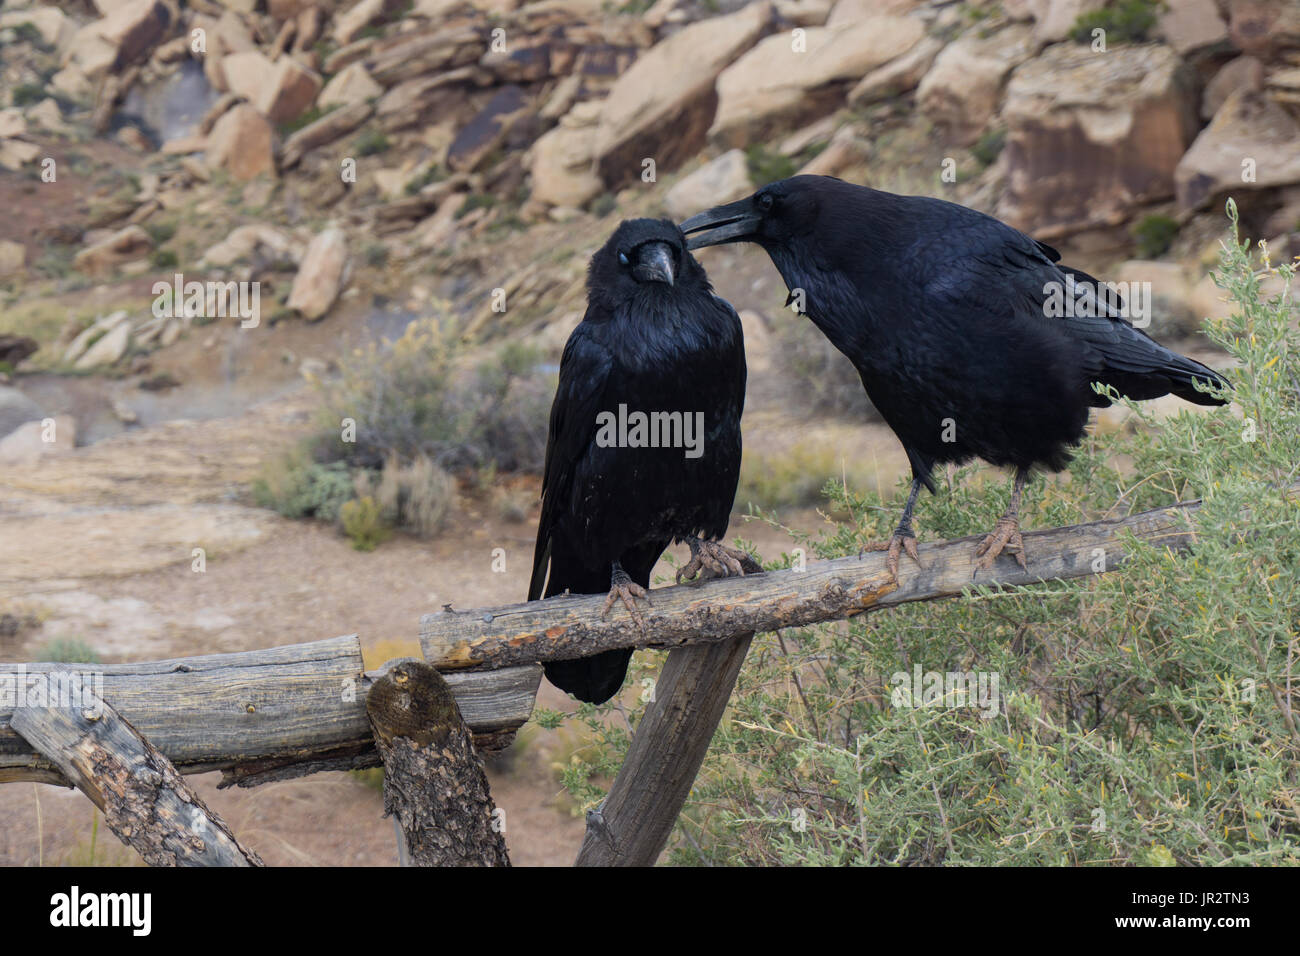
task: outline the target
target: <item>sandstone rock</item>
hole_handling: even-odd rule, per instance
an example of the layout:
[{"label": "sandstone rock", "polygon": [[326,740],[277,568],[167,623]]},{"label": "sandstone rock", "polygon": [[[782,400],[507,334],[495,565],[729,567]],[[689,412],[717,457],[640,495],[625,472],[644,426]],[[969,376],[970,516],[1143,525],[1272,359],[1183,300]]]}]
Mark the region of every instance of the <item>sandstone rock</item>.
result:
[{"label": "sandstone rock", "polygon": [[36,340],[29,337],[8,333],[0,333],[0,361],[14,367],[37,352],[40,347]]},{"label": "sandstone rock", "polygon": [[74,258],[74,267],[83,272],[93,275],[105,275],[127,262],[146,256],[153,249],[153,242],[144,229],[137,225],[131,225],[78,252]]},{"label": "sandstone rock", "polygon": [[967,145],[975,142],[997,110],[1005,77],[1014,69],[1032,56],[1034,49],[1030,28],[1018,25],[1009,27],[987,37],[964,36],[944,48],[920,82],[917,92],[917,106],[932,122],[944,129],[956,144]]},{"label": "sandstone rock", "polygon": [[27,123],[22,111],[16,108],[0,109],[0,139],[11,137],[23,137],[27,131]]},{"label": "sandstone rock", "polygon": [[36,160],[41,154],[41,148],[35,144],[15,139],[0,140],[0,166],[14,171],[18,171]]},{"label": "sandstone rock", "polygon": [[1158,20],[1158,32],[1175,51],[1184,56],[1206,48],[1226,43],[1228,36],[1227,26],[1213,0],[1165,0],[1165,7]]},{"label": "sandstone rock", "polygon": [[172,23],[172,10],[160,0],[128,0],[106,16],[83,27],[73,36],[63,57],[62,66],[74,65],[87,76],[95,77],[109,71],[116,71],[143,58],[166,34]]},{"label": "sandstone rock", "polygon": [[232,108],[215,123],[209,136],[204,160],[209,169],[225,168],[236,180],[245,181],[262,174],[274,174],[275,169],[272,150],[272,129],[266,118],[251,105],[244,103]]},{"label": "sandstone rock", "polygon": [[113,365],[124,356],[130,344],[132,330],[129,321],[122,321],[111,328],[89,347],[74,363],[74,369],[85,370]]},{"label": "sandstone rock", "polygon": [[25,269],[26,255],[26,248],[23,243],[9,240],[0,240],[0,278],[19,274]]},{"label": "sandstone rock", "polygon": [[253,101],[255,107],[274,124],[287,122],[298,117],[313,103],[322,86],[321,77],[289,56],[282,56],[274,63],[268,84]]},{"label": "sandstone rock", "polygon": [[292,285],[286,307],[297,311],[309,320],[319,319],[327,313],[337,298],[347,278],[348,254],[346,237],[341,229],[328,228],[312,239],[304,254],[301,265]]},{"label": "sandstone rock", "polygon": [[237,227],[223,240],[212,246],[204,253],[200,261],[201,265],[225,268],[242,261],[247,262],[259,255],[276,262],[297,264],[303,255],[303,248],[301,244],[284,233],[264,224],[257,223]]},{"label": "sandstone rock", "polygon": [[924,36],[924,27],[915,17],[877,16],[843,27],[808,28],[803,34],[804,47],[797,44],[799,38],[788,33],[775,34],[763,40],[717,78],[718,108],[709,135],[715,142],[742,147],[762,136],[774,126],[796,115],[804,120],[829,113],[843,102],[846,85],[911,49]]},{"label": "sandstone rock", "polygon": [[831,27],[840,27],[854,24],[870,17],[884,14],[903,15],[921,6],[920,0],[836,0],[825,25]]},{"label": "sandstone rock", "polygon": [[1300,0],[1232,0],[1227,5],[1229,20],[1229,34],[1232,45],[1244,53],[1259,56],[1267,61],[1283,48],[1300,46]]},{"label": "sandstone rock", "polygon": [[52,98],[47,98],[27,111],[27,118],[40,128],[53,132],[61,132],[65,130],[67,125],[63,119],[61,110],[56,100]]},{"label": "sandstone rock", "polygon": [[706,163],[677,182],[664,196],[665,207],[670,217],[678,221],[712,206],[738,199],[752,192],[754,187],[750,177],[744,152],[738,149],[733,149]]},{"label": "sandstone rock", "polygon": [[531,166],[532,188],[531,199],[557,206],[581,206],[601,193],[604,187],[601,178],[594,169],[595,136],[602,107],[600,101],[587,101],[574,106],[554,129],[540,137],[533,145]]},{"label": "sandstone rock", "polygon": [[424,249],[439,249],[449,241],[457,229],[457,216],[468,197],[463,193],[454,193],[443,200],[436,212],[418,225],[413,232],[417,246]]},{"label": "sandstone rock", "polygon": [[95,340],[123,323],[128,322],[129,316],[126,310],[118,310],[108,315],[101,317],[74,337],[67,347],[63,357],[64,363],[73,362],[80,358]]},{"label": "sandstone rock", "polygon": [[383,87],[374,81],[362,63],[352,63],[330,79],[317,99],[317,105],[321,108],[337,105],[348,106],[365,102],[379,96],[384,92]]},{"label": "sandstone rock", "polygon": [[848,94],[848,103],[852,106],[863,106],[907,92],[915,88],[920,81],[931,68],[940,51],[944,48],[944,43],[936,37],[924,36],[910,50],[886,64],[869,72]]},{"label": "sandstone rock", "polygon": [[1106,7],[1106,0],[1029,0],[1028,7],[1034,21],[1033,36],[1034,43],[1039,46],[1064,40],[1069,34],[1079,16]]},{"label": "sandstone rock", "polygon": [[1240,56],[1223,65],[1206,86],[1203,95],[1201,105],[1201,115],[1203,119],[1210,120],[1231,94],[1239,89],[1258,90],[1263,89],[1264,77],[1264,69],[1262,63],[1253,56]]},{"label": "sandstone rock", "polygon": [[[659,169],[669,171],[695,154],[702,146],[718,100],[713,88],[721,72],[769,27],[773,10],[768,2],[752,3],[735,13],[694,23],[652,47],[617,80],[604,103],[592,145],[603,181],[614,187],[639,177],[643,158],[653,156]],[[662,135],[666,127],[673,130],[671,138]]]},{"label": "sandstone rock", "polygon": [[367,101],[334,110],[290,136],[283,146],[282,162],[285,169],[296,165],[307,152],[333,141],[359,127],[371,114],[373,109]]},{"label": "sandstone rock", "polygon": [[866,145],[860,141],[853,128],[847,126],[838,130],[824,150],[810,160],[798,171],[798,175],[837,176],[855,164],[864,161],[868,152]]},{"label": "sandstone rock", "polygon": [[6,10],[0,13],[0,29],[11,29],[23,24],[30,24],[36,29],[44,43],[52,47],[59,48],[71,39],[76,30],[76,24],[56,6],[31,6],[24,9]]},{"label": "sandstone rock", "polygon": [[366,66],[375,80],[386,86],[417,77],[427,77],[442,71],[475,63],[482,56],[484,43],[476,27],[458,26],[430,33],[422,32],[390,42],[366,58]]},{"label": "sandstone rock", "polygon": [[1282,107],[1260,92],[1240,88],[1228,97],[1211,122],[1199,135],[1177,165],[1175,179],[1179,209],[1185,212],[1199,208],[1222,195],[1300,183],[1300,124]]},{"label": "sandstone rock", "polygon": [[69,452],[75,446],[76,430],[75,420],[71,416],[59,415],[48,419],[32,420],[19,425],[0,438],[0,464],[23,464],[39,460],[42,456]]},{"label": "sandstone rock", "polygon": [[333,37],[336,43],[341,46],[353,41],[358,34],[383,14],[386,0],[361,0],[336,17],[333,33]]},{"label": "sandstone rock", "polygon": [[1025,231],[1117,223],[1136,205],[1168,197],[1174,191],[1173,171],[1195,130],[1191,85],[1180,59],[1165,46],[1153,45],[1112,47],[1105,55],[1093,54],[1089,46],[1062,43],[1016,70],[1008,85],[1003,114],[1008,130],[1004,152],[1008,179],[998,215]]},{"label": "sandstone rock", "polygon": [[275,68],[271,60],[257,49],[226,54],[222,59],[221,69],[229,92],[246,100],[250,103],[255,103],[272,81],[272,75]]},{"label": "sandstone rock", "polygon": [[833,8],[832,0],[775,0],[774,7],[781,20],[795,26],[802,27],[826,25]]},{"label": "sandstone rock", "polygon": [[485,105],[457,135],[450,145],[446,157],[447,168],[453,171],[472,172],[503,142],[514,124],[528,109],[531,102],[521,87],[512,84],[501,87]]}]

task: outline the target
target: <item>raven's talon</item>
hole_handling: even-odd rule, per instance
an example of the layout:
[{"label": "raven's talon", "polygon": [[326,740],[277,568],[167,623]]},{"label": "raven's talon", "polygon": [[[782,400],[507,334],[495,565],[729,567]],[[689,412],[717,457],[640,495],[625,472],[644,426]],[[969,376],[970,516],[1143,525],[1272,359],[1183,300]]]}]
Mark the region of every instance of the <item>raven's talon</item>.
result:
[{"label": "raven's talon", "polygon": [[635,582],[624,571],[615,571],[612,577],[611,586],[602,609],[601,620],[605,620],[615,601],[620,600],[638,626],[645,629],[645,619],[635,600],[641,599],[653,608],[647,590]]},{"label": "raven's talon", "polygon": [[981,559],[976,565],[983,570],[991,570],[996,559],[1004,550],[1013,555],[1022,569],[1027,569],[1027,561],[1025,555],[1023,541],[1017,518],[1004,516],[996,524],[993,531],[986,536],[976,550],[976,557]]},{"label": "raven's talon", "polygon": [[[888,541],[867,545],[864,550],[874,552],[887,551],[886,567],[896,585],[901,555],[905,553],[920,567],[919,554],[915,534],[909,529],[900,529],[896,530]],[[860,551],[858,557],[864,552]]]},{"label": "raven's talon", "polygon": [[687,543],[691,550],[691,560],[676,571],[676,582],[680,584],[687,580],[694,580],[698,575],[701,580],[723,577],[743,576],[747,573],[758,573],[763,569],[751,556],[742,551],[728,547],[716,541],[688,539]]}]

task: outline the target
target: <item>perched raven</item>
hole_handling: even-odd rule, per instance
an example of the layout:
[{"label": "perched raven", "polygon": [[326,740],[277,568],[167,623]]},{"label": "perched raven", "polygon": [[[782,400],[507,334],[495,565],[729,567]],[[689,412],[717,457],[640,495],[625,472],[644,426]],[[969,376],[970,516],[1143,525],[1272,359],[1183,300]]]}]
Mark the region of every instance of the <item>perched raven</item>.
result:
[{"label": "perched raven", "polygon": [[1091,387],[1097,381],[1136,401],[1172,394],[1199,405],[1221,405],[1224,400],[1195,386],[1229,387],[1219,374],[1156,343],[1123,318],[1124,302],[1087,274],[1060,264],[1057,251],[980,212],[938,199],[895,195],[822,176],[798,176],[766,186],[750,197],[700,213],[681,224],[692,249],[731,242],[754,242],[767,252],[802,310],[855,365],[869,397],[904,446],[914,475],[902,519],[887,545],[889,570],[896,576],[900,550],[917,559],[912,513],[921,485],[936,491],[931,472],[936,463],[963,462],[975,457],[1016,469],[1009,508],[975,552],[987,570],[1004,548],[1026,567],[1018,520],[1021,491],[1032,467],[1060,470],[1083,435],[1090,408],[1111,404]]},{"label": "perched raven", "polygon": [[[713,294],[705,272],[687,250],[685,236],[670,220],[625,220],[588,265],[588,311],[565,345],[550,421],[540,517],[529,599],[564,593],[600,593],[609,588],[604,614],[620,599],[637,622],[643,622],[635,598],[646,598],[652,568],[670,542],[686,541],[692,561],[678,571],[678,580],[700,573],[714,577],[762,569],[746,555],[717,543],[726,530],[737,486],[741,457],[741,419],[746,377],[742,329],[734,308]],[[619,649],[584,659],[547,662],[545,672],[554,684],[584,701],[603,703],[620,689],[632,651]]]}]

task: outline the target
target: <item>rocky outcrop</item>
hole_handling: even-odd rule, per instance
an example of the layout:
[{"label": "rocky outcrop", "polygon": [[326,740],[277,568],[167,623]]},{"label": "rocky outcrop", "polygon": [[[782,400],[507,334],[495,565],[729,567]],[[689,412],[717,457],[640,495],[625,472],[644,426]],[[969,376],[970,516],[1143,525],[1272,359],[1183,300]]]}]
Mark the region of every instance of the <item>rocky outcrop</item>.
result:
[{"label": "rocky outcrop", "polygon": [[740,198],[752,192],[754,188],[748,169],[744,151],[733,149],[715,158],[679,180],[665,195],[665,207],[669,216],[678,221],[704,209]]},{"label": "rocky outcrop", "polygon": [[587,101],[576,105],[562,118],[557,126],[536,141],[531,152],[532,199],[537,202],[564,207],[579,207],[601,193],[605,186],[595,168],[595,141],[602,105],[599,101]]},{"label": "rocky outcrop", "polygon": [[1178,163],[1175,175],[1178,205],[1183,212],[1199,208],[1226,193],[1256,190],[1300,182],[1300,124],[1282,107],[1261,92],[1243,88],[1231,94]]},{"label": "rocky outcrop", "polygon": [[765,39],[717,77],[718,108],[709,136],[715,142],[730,146],[745,146],[762,138],[766,133],[796,117],[803,122],[829,112],[841,105],[850,85],[871,71],[908,52],[924,36],[924,28],[918,19],[885,15],[838,27],[808,28],[803,32],[776,34]]},{"label": "rocky outcrop", "polygon": [[235,180],[246,181],[264,174],[273,174],[275,170],[273,155],[273,132],[266,118],[255,107],[242,102],[230,109],[217,120],[208,137],[204,160],[209,169],[226,169]]},{"label": "rocky outcrop", "polygon": [[287,301],[287,307],[296,311],[309,320],[315,320],[324,316],[336,300],[347,279],[348,255],[346,234],[340,229],[330,227],[315,237],[307,247]]},{"label": "rocky outcrop", "polygon": [[952,140],[961,145],[969,145],[977,140],[998,109],[1004,83],[1009,72],[1032,57],[1035,47],[1030,28],[1022,26],[1011,26],[989,36],[967,35],[944,47],[920,82],[917,92],[917,107]]},{"label": "rocky outcrop", "polygon": [[[720,74],[768,29],[773,14],[770,4],[760,1],[728,16],[712,18],[691,25],[651,48],[616,81],[600,111],[591,148],[602,180],[609,186],[620,185],[640,177],[644,158],[653,158],[658,168],[668,172],[689,158],[703,146],[722,92]],[[664,129],[672,129],[672,136],[664,136]]]},{"label": "rocky outcrop", "polygon": [[1169,197],[1174,193],[1174,169],[1195,132],[1194,89],[1179,58],[1164,46],[1121,46],[1097,56],[1086,45],[1062,44],[1018,69],[1009,82],[1003,114],[1007,127],[1005,155],[1007,180],[999,215],[1021,229],[1048,232],[1063,228],[1117,223],[1127,216],[1135,205]]},{"label": "rocky outcrop", "polygon": [[74,267],[87,274],[98,276],[108,275],[127,262],[145,257],[153,249],[153,243],[147,232],[138,225],[131,225],[78,252],[74,258]]}]

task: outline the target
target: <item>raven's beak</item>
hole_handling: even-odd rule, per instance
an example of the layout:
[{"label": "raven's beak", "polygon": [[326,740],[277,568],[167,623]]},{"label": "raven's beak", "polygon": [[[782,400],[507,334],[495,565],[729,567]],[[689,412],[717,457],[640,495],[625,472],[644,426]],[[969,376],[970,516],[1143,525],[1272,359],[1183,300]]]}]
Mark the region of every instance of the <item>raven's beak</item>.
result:
[{"label": "raven's beak", "polygon": [[670,248],[666,242],[647,242],[639,247],[636,252],[636,264],[633,269],[633,275],[636,280],[642,282],[650,281],[663,282],[670,286],[674,286],[675,272],[674,259]]},{"label": "raven's beak", "polygon": [[[755,209],[752,196],[738,201],[713,208],[689,218],[680,225],[682,232],[688,235],[688,249],[692,250],[715,245],[752,240],[757,234],[762,218]],[[690,233],[709,230],[699,235],[690,237]]]}]

